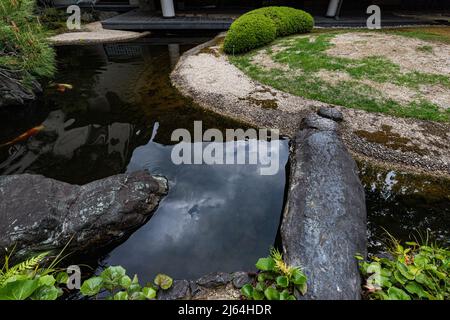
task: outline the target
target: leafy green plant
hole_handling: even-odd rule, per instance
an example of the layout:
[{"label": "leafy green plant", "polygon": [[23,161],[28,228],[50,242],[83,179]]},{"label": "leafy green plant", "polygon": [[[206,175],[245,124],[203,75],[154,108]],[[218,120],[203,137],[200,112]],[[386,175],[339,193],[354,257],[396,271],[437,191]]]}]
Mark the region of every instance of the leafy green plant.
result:
[{"label": "leafy green plant", "polygon": [[44,261],[48,258],[49,253],[45,252],[28,259],[11,267],[9,265],[11,254],[6,256],[4,264],[0,272],[0,300],[24,300],[28,299],[35,300],[54,300],[61,296],[63,292],[58,286],[59,282],[64,281],[63,273],[59,272],[56,266],[61,260],[61,252],[48,266],[44,267]]},{"label": "leafy green plant", "polygon": [[120,266],[111,266],[106,269],[98,276],[92,277],[84,281],[80,289],[81,293],[85,296],[92,297],[97,297],[102,293],[106,293],[105,299],[110,300],[151,300],[156,298],[159,289],[168,290],[172,285],[173,281],[169,276],[162,274],[157,275],[153,284],[150,283],[143,287],[139,283],[137,275],[135,275],[132,280],[126,273],[126,270]]},{"label": "leafy green plant", "polygon": [[55,71],[55,53],[47,41],[48,34],[47,30],[42,26],[38,19],[34,14],[34,10],[36,5],[35,0],[0,0],[0,70],[5,69],[22,75],[26,82],[37,77],[49,77],[53,75]]},{"label": "leafy green plant", "polygon": [[364,294],[367,298],[377,300],[414,300],[418,299],[433,300],[448,300],[450,297],[450,284],[448,276],[450,264],[450,251],[446,248],[440,247],[434,244],[428,245],[427,243],[420,245],[415,242],[407,242],[403,246],[391,236],[392,248],[390,253],[393,257],[389,258],[372,257],[369,261],[365,261],[363,257],[359,255],[355,257],[360,261],[360,270],[365,279]]},{"label": "leafy green plant", "polygon": [[314,25],[314,20],[311,15],[301,10],[287,7],[278,7],[273,6],[256,9],[243,15],[233,22],[225,38],[224,47],[225,52],[231,54],[243,53],[265,45],[273,41],[278,36],[284,36],[297,33],[303,33],[310,32]]},{"label": "leafy green plant", "polygon": [[260,271],[257,276],[255,285],[247,284],[241,288],[241,292],[244,297],[249,300],[296,300],[294,293],[296,291],[303,295],[307,292],[307,277],[302,271],[300,267],[289,266],[284,262],[282,254],[277,249],[272,248],[269,257],[259,259],[256,265],[257,269]]}]

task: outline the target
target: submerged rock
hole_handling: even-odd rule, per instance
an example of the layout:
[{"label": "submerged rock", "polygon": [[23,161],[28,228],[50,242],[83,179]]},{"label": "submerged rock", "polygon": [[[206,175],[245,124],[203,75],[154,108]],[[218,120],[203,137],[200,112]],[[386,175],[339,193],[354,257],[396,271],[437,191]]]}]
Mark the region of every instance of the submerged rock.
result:
[{"label": "submerged rock", "polygon": [[157,207],[161,199],[167,192],[167,181],[163,178],[151,176],[148,172],[142,171],[133,173],[117,175],[81,186],[73,185],[36,175],[29,174],[5,176],[0,176],[0,251],[15,246],[15,251],[18,256],[26,256],[35,252],[60,249],[70,242],[66,252],[85,251],[93,248],[97,249],[119,240],[128,234],[130,230],[140,226],[149,219]]},{"label": "submerged rock", "polygon": [[289,191],[281,231],[286,260],[288,264],[302,266],[308,278],[308,291],[304,299],[360,299],[361,281],[355,254],[365,254],[367,245],[366,232],[366,211],[364,190],[359,180],[356,164],[345,147],[338,133],[338,125],[331,120],[312,115],[302,122],[302,130],[298,132],[293,143],[295,148],[291,156],[291,170]]},{"label": "submerged rock", "polygon": [[38,82],[32,80],[29,86],[25,86],[21,81],[20,75],[14,72],[3,70],[0,73],[0,108],[11,106],[16,106],[23,105],[36,99],[36,93],[42,92],[42,89]]},{"label": "submerged rock", "polygon": [[212,273],[204,276],[199,279],[198,279],[196,283],[200,286],[207,288],[214,288],[225,285],[232,281],[233,277],[231,274],[222,272],[218,272],[216,273]]}]

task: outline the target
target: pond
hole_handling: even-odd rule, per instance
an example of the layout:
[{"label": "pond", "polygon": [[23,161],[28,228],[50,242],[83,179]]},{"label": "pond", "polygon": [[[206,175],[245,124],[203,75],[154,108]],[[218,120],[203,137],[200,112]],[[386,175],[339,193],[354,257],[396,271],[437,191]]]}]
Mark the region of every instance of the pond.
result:
[{"label": "pond", "polygon": [[[171,140],[172,131],[181,128],[193,131],[194,121],[202,120],[203,129],[216,128],[222,131],[228,128],[247,129],[245,125],[202,110],[171,87],[169,75],[180,55],[197,44],[207,41],[210,37],[201,38],[166,36],[161,38],[151,37],[128,43],[87,46],[58,47],[58,73],[53,83],[69,83],[73,88],[60,89],[51,83],[46,87],[44,93],[35,106],[24,111],[2,115],[0,141],[10,141],[30,128],[42,125],[43,129],[35,136],[6,148],[0,148],[0,174],[34,173],[75,184],[82,184],[116,174],[144,169],[168,178],[170,190],[153,217],[121,244],[86,260],[102,266],[121,264],[132,274],[138,273],[143,281],[149,281],[156,273],[163,272],[175,278],[193,279],[210,272],[221,271],[254,270],[254,263],[258,258],[267,254],[269,248],[277,242],[277,235],[286,191],[289,140],[281,138],[279,152],[280,166],[276,175],[266,176],[259,174],[260,165],[174,165],[170,159],[172,150],[177,143]],[[448,186],[439,181],[420,180],[426,186],[441,186],[440,192],[433,192],[434,187],[418,188],[417,179],[394,172],[384,172],[360,163],[362,179],[366,189],[369,224],[369,251],[374,252],[385,251],[382,227],[405,240],[415,228],[423,231],[429,229],[431,235],[448,243],[450,197]],[[242,141],[240,147],[251,149],[249,141]],[[226,150],[234,155],[239,145]]]}]

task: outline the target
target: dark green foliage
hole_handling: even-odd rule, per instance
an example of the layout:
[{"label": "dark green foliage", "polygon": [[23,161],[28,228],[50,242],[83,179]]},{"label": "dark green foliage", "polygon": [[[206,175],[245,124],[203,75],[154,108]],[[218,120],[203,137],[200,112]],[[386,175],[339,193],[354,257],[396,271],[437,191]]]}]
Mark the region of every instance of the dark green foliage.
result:
[{"label": "dark green foliage", "polygon": [[33,15],[35,4],[35,0],[0,0],[0,68],[14,71],[22,74],[23,78],[28,79],[35,77],[51,77],[55,71],[55,55],[54,51],[50,46],[47,39],[48,34],[39,21],[37,17]]},{"label": "dark green foliage", "polygon": [[260,258],[256,264],[257,269],[260,270],[256,279],[256,285],[247,284],[241,288],[241,294],[248,300],[296,300],[294,293],[304,295],[307,290],[307,278],[300,267],[289,266],[284,262],[282,254],[277,249],[272,249],[270,255],[266,258]]},{"label": "dark green foliage", "polygon": [[267,44],[275,40],[277,32],[275,24],[271,19],[261,15],[247,15],[238,19],[233,23],[228,32],[224,42],[224,48],[225,52],[234,54],[235,53],[242,53]]},{"label": "dark green foliage", "polygon": [[[69,279],[68,273],[55,266],[65,257],[61,257],[62,251],[47,267],[44,260],[48,257],[48,253],[44,253],[30,258],[13,266],[9,266],[10,255],[6,255],[3,267],[0,270],[0,300],[55,300],[63,294],[63,290]],[[92,277],[84,281],[80,289],[80,293],[84,296],[89,297],[96,297],[100,294],[107,300],[151,300],[155,299],[159,290],[167,290],[172,287],[173,281],[170,277],[164,274],[158,274],[155,279],[153,284],[150,283],[142,288],[136,275],[132,279],[126,274],[126,270],[120,266],[110,266],[103,271],[99,276]]]},{"label": "dark green foliage", "polygon": [[287,7],[265,7],[248,12],[236,20],[230,28],[225,39],[224,46],[224,51],[231,54],[247,52],[255,48],[263,46],[273,41],[278,36],[284,36],[299,33],[306,33],[311,31],[314,25],[313,17],[309,14],[301,10]]},{"label": "dark green foliage", "polygon": [[154,284],[148,284],[144,287],[140,286],[137,274],[132,279],[126,274],[126,270],[120,266],[111,266],[106,269],[98,276],[93,277],[83,282],[80,291],[83,296],[96,296],[100,293],[107,292],[106,300],[152,300],[156,298],[159,289],[163,290],[167,290],[172,286],[173,280],[169,276],[162,274],[157,275],[154,281]]},{"label": "dark green foliage", "polygon": [[364,293],[369,299],[384,300],[410,300],[414,299],[433,300],[446,300],[450,299],[450,283],[448,275],[449,271],[450,252],[447,248],[426,244],[420,245],[414,242],[408,242],[402,245],[391,236],[392,243],[391,258],[386,258],[372,257],[370,261],[365,261],[363,257],[357,256],[360,261],[360,269],[362,274],[366,280],[364,287],[365,291]]}]

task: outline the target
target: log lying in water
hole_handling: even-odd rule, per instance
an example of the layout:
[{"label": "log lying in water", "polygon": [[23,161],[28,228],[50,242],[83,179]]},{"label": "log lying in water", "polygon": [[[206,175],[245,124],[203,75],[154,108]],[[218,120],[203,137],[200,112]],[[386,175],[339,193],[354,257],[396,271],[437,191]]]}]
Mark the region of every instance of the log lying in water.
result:
[{"label": "log lying in water", "polygon": [[308,277],[308,292],[302,299],[360,299],[361,283],[357,262],[354,256],[358,253],[365,255],[367,246],[366,229],[366,211],[364,190],[358,177],[357,166],[342,142],[338,132],[339,125],[332,120],[315,115],[311,115],[303,120],[302,128],[297,134],[293,143],[294,150],[291,155],[291,170],[287,204],[285,210],[281,230],[283,245],[287,263],[294,265],[301,265]]}]

